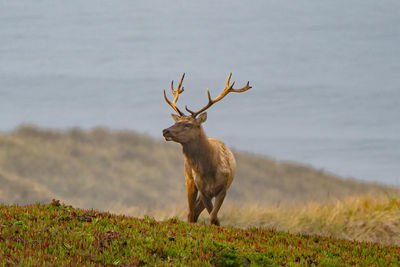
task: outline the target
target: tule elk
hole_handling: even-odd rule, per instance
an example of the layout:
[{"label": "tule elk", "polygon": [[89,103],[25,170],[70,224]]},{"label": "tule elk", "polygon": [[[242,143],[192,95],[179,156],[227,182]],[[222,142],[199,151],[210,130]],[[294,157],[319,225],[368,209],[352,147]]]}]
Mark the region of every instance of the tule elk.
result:
[{"label": "tule elk", "polygon": [[[212,100],[209,91],[207,88],[208,103],[198,111],[194,112],[186,107],[184,108],[192,115],[185,115],[176,105],[179,95],[184,91],[182,84],[185,74],[183,74],[177,89],[175,91],[171,81],[171,90],[174,97],[173,102],[169,101],[164,90],[164,97],[166,102],[174,109],[177,114],[171,114],[175,124],[168,128],[163,130],[163,135],[166,141],[173,141],[181,144],[183,150],[185,175],[188,204],[188,222],[197,222],[200,213],[206,208],[210,216],[210,223],[216,225],[220,225],[217,215],[223,202],[227,192],[234,178],[236,165],[235,159],[232,153],[224,143],[214,138],[207,138],[201,124],[205,122],[207,118],[207,113],[205,112],[210,106],[224,98],[228,93],[233,92],[239,93],[244,92],[250,89],[249,82],[241,89],[233,89],[234,82],[230,85],[230,80],[232,73],[230,73],[223,91],[220,95]],[[215,196],[215,201],[213,206],[212,200]]]}]

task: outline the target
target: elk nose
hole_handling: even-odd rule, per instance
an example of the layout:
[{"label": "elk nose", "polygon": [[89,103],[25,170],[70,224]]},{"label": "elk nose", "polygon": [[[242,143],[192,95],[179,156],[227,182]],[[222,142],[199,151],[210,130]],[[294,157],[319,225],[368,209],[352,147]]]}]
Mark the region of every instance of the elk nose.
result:
[{"label": "elk nose", "polygon": [[169,132],[169,130],[168,129],[164,129],[163,132],[163,136],[167,135]]}]

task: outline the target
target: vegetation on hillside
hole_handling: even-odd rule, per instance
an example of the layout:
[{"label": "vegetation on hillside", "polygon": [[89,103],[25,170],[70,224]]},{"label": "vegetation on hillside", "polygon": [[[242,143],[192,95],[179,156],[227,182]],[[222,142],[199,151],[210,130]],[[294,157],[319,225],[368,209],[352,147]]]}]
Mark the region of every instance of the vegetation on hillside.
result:
[{"label": "vegetation on hillside", "polygon": [[[374,195],[367,195],[363,196],[350,197],[343,200],[339,200],[320,203],[314,202],[293,206],[282,205],[271,207],[263,207],[258,205],[244,204],[236,204],[229,203],[223,206],[219,215],[222,225],[242,228],[257,227],[270,228],[293,233],[297,233],[314,234],[352,240],[365,241],[386,244],[394,244],[400,246],[400,196]],[[165,220],[175,216],[182,220],[186,220],[187,209],[183,205],[179,208],[163,209],[141,209],[134,207],[126,209],[116,210],[117,213],[143,218],[145,216],[151,216],[158,220]],[[201,222],[209,223],[208,215],[205,211],[200,218]]]},{"label": "vegetation on hillside", "polygon": [[[33,126],[23,126],[13,132],[0,134],[0,202],[7,205],[14,204],[48,203],[54,198],[73,205],[88,209],[94,209],[139,217],[152,216],[159,220],[167,220],[173,217],[186,220],[186,197],[184,184],[183,161],[179,145],[170,144],[128,131],[112,131],[102,128],[98,128],[87,131],[76,129],[61,131],[39,129]],[[238,165],[237,174],[220,213],[220,220],[223,226],[272,228],[293,233],[315,234],[357,240],[400,245],[400,199],[398,189],[375,184],[370,184],[348,179],[342,179],[324,171],[293,163],[283,162],[241,152],[235,152]],[[208,222],[208,215],[204,211],[199,220]]]},{"label": "vegetation on hillside", "polygon": [[42,266],[50,263],[59,266],[97,266],[101,265],[136,266],[148,265],[167,266],[300,266],[314,265],[333,266],[355,265],[366,266],[398,266],[400,262],[400,247],[390,246],[299,234],[290,234],[269,229],[251,228],[246,230],[184,223],[175,218],[160,223],[149,217],[141,219],[90,210],[76,209],[70,206],[61,205],[58,201],[53,201],[50,205],[10,206],[0,206],[0,265]]}]

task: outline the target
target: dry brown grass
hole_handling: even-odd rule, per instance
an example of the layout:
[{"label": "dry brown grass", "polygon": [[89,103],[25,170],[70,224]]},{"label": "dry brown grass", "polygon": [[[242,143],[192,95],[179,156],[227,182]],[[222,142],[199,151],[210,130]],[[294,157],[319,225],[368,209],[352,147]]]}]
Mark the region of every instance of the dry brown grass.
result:
[{"label": "dry brown grass", "polygon": [[[46,130],[31,126],[23,126],[12,132],[0,135],[0,201],[7,204],[15,203],[22,204],[40,201],[45,202],[55,198],[79,207],[106,210],[122,206],[136,206],[141,208],[159,206],[186,205],[183,168],[183,159],[179,145],[155,140],[146,136],[127,131],[113,131],[103,128],[96,128],[88,131],[73,129],[66,131]],[[391,192],[395,190],[384,186],[360,182],[350,179],[342,179],[332,174],[303,165],[278,161],[268,158],[235,151],[238,164],[237,174],[225,203],[245,203],[253,205],[268,206],[284,203],[307,203],[311,201],[320,201],[342,199],[349,196],[370,193]]]},{"label": "dry brown grass", "polygon": [[[367,196],[350,197],[343,200],[339,200],[327,203],[311,203],[297,207],[289,207],[271,208],[267,209],[259,207],[248,208],[241,210],[233,208],[224,214],[224,219],[231,225],[243,227],[254,226],[259,226],[287,231],[297,233],[315,234],[355,240],[377,242],[385,244],[393,244],[400,245],[400,195],[365,195]],[[239,218],[238,214],[242,214],[245,219]]]},{"label": "dry brown grass", "polygon": [[[400,195],[373,195],[355,196],[347,198],[343,200],[338,200],[321,203],[312,202],[304,205],[292,206],[283,205],[278,207],[274,206],[268,208],[253,204],[237,205],[230,204],[223,207],[220,213],[220,220],[223,226],[230,226],[244,228],[257,227],[270,228],[295,233],[315,234],[319,235],[353,240],[374,242],[388,245],[393,244],[400,246]],[[112,212],[126,214],[131,216],[138,217],[151,216],[158,220],[166,220],[175,216],[182,220],[186,220],[186,208],[182,206],[169,209],[142,209],[135,207],[121,207],[117,208]],[[208,214],[204,211],[200,218],[200,222],[208,223]]]}]

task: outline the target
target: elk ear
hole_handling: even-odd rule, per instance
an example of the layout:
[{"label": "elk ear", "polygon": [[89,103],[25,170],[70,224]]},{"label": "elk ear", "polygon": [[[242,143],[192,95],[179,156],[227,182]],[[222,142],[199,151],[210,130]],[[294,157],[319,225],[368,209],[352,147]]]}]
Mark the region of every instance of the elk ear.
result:
[{"label": "elk ear", "polygon": [[202,113],[201,113],[197,119],[197,120],[200,124],[204,123],[207,119],[207,114],[208,113],[204,112]]},{"label": "elk ear", "polygon": [[171,116],[176,123],[180,118],[179,116],[175,114],[171,114]]}]

